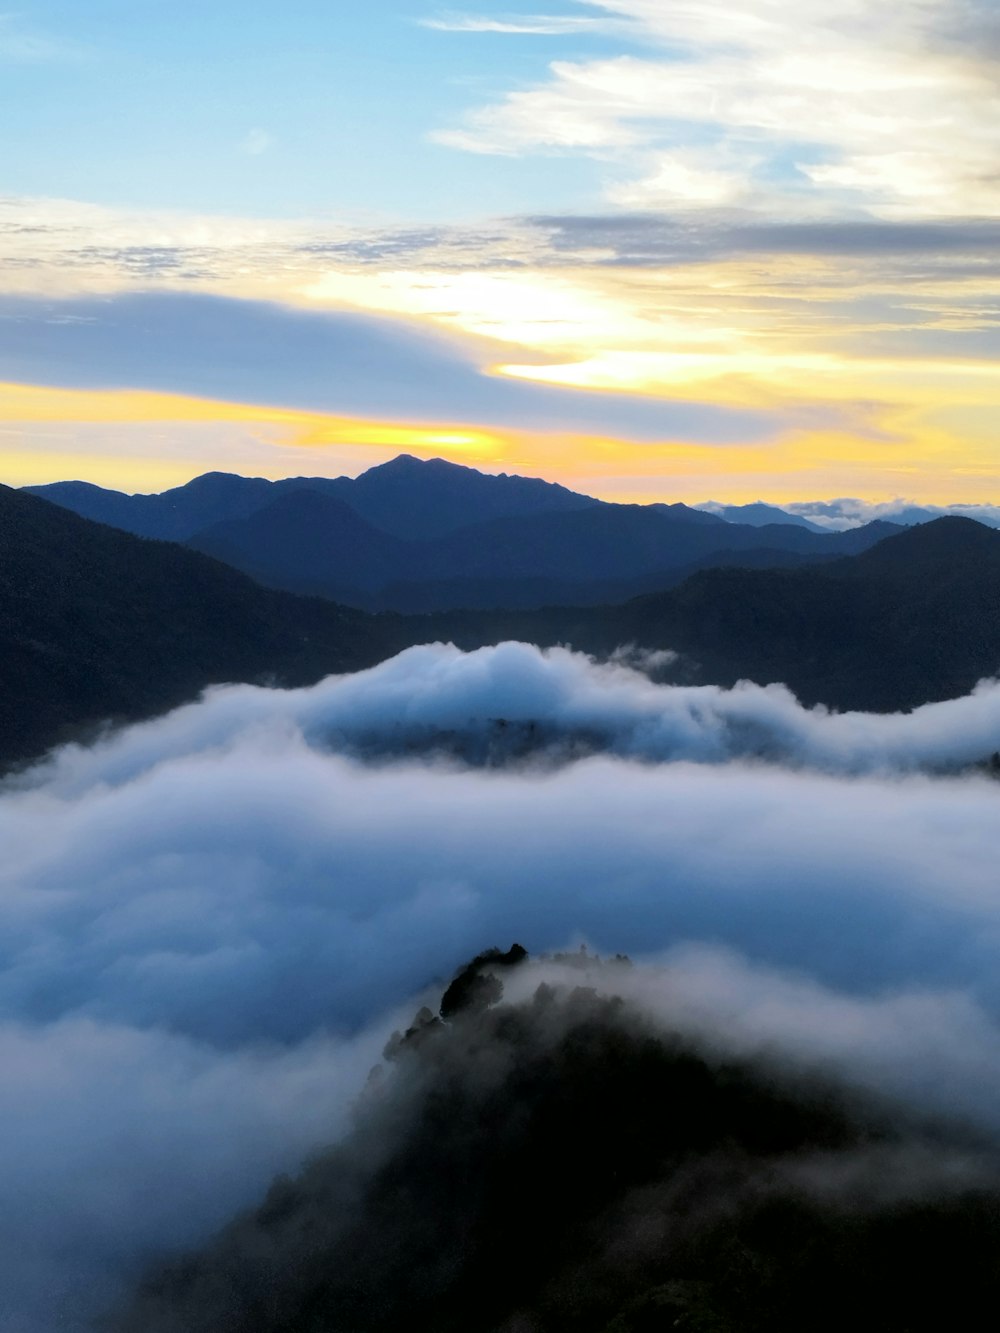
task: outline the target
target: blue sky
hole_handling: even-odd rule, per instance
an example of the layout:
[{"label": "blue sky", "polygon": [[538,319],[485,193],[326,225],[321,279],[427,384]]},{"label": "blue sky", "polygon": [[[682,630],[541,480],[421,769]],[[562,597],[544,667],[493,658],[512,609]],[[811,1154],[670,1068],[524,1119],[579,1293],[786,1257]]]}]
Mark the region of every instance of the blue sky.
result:
[{"label": "blue sky", "polygon": [[[499,95],[511,81],[528,83],[542,77],[557,40],[559,56],[592,56],[606,44],[598,35],[544,37],[444,31],[421,24],[445,13],[422,0],[379,0],[374,6],[333,0],[165,2],[158,0],[64,0],[26,5],[0,22],[0,118],[8,127],[3,153],[3,189],[15,193],[82,198],[118,206],[169,207],[202,212],[291,217],[347,213],[457,218],[534,208],[557,209],[597,194],[597,171],[590,161],[470,157],[457,174],[453,152],[428,137],[457,118],[469,103]],[[545,9],[556,16],[580,9],[557,1]],[[505,4],[505,14],[532,13],[532,5]]]},{"label": "blue sky", "polygon": [[[405,447],[547,476],[609,498],[786,500],[854,494],[870,500],[995,501],[1000,494],[1000,15],[994,0],[801,0],[793,7],[770,0],[473,0],[447,8],[426,0],[167,3],[156,0],[29,0],[0,18],[0,479],[19,483],[75,475],[134,487],[176,483],[211,467],[358,471]],[[357,315],[367,319],[366,375],[352,380],[343,332]],[[414,344],[444,336],[461,354],[415,376]],[[84,319],[92,326],[74,362],[57,330]],[[294,457],[278,428],[288,410],[320,415],[296,424]],[[134,336],[136,310],[152,321],[154,337]],[[179,424],[199,422],[196,446]]]}]

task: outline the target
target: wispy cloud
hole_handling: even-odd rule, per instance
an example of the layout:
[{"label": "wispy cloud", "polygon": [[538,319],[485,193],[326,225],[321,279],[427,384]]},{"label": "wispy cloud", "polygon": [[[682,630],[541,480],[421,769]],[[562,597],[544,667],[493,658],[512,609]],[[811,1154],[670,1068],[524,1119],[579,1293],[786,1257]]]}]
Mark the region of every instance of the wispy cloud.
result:
[{"label": "wispy cloud", "polygon": [[240,151],[248,156],[261,156],[276,144],[276,138],[267,131],[260,128],[255,128],[250,130],[240,143]]},{"label": "wispy cloud", "polygon": [[586,61],[555,61],[545,82],[509,92],[501,101],[472,110],[463,123],[435,134],[437,141],[468,151],[509,155],[533,152],[585,153],[617,162],[619,177],[609,181],[610,196],[631,206],[699,208],[733,198],[733,174],[765,204],[777,195],[801,212],[846,212],[860,205],[883,217],[1000,215],[1000,177],[994,168],[1000,148],[1000,100],[991,45],[983,40],[985,13],[963,29],[949,0],[903,0],[890,10],[871,6],[832,7],[824,0],[779,9],[766,0],[746,0],[736,6],[717,0],[692,0],[684,6],[667,6],[647,0],[586,0],[608,18],[627,22],[663,55],[642,59],[624,54]]},{"label": "wispy cloud", "polygon": [[448,12],[439,16],[423,18],[417,21],[424,27],[444,32],[543,36],[620,34],[626,30],[626,23],[592,17],[553,16],[545,15],[487,18],[461,13]]}]

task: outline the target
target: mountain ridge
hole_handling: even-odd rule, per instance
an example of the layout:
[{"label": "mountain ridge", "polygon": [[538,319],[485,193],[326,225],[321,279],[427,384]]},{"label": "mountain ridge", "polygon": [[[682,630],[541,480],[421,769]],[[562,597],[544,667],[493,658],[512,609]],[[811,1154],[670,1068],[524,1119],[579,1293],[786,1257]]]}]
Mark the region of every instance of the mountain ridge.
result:
[{"label": "mountain ridge", "polygon": [[135,721],[189,701],[209,684],[236,682],[308,684],[327,674],[370,665],[394,651],[379,620],[336,604],[267,590],[230,567],[177,544],[142,539],[80,517],[44,500],[0,485],[0,766],[34,758],[51,746],[110,720]]},{"label": "mountain ridge", "polygon": [[515,637],[544,647],[562,643],[604,657],[626,643],[680,654],[665,680],[727,686],[740,679],[784,683],[806,703],[887,712],[968,693],[980,678],[1000,672],[1000,534],[971,520],[951,519],[898,533],[860,555],[788,569],[709,568],[692,573],[682,582],[617,605],[409,615],[372,615],[324,600],[266,589],[229,566],[177,544],[142,539],[93,522],[31,495],[0,486],[0,766],[33,759],[54,744],[86,736],[106,721],[134,721],[191,701],[209,684],[245,682],[291,686],[312,683],[330,673],[360,670],[417,643],[448,639],[467,650]]}]

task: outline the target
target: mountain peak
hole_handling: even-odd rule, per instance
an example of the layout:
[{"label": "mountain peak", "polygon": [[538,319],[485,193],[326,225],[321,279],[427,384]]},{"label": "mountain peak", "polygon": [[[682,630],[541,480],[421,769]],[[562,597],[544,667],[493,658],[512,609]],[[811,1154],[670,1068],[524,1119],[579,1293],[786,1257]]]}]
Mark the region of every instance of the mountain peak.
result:
[{"label": "mountain peak", "polygon": [[979,557],[984,554],[994,558],[1000,553],[1000,535],[993,529],[973,519],[959,516],[944,516],[926,523],[901,529],[871,548],[861,558],[870,564],[893,565],[911,565],[925,561],[940,561]]},{"label": "mountain peak", "polygon": [[175,494],[181,491],[188,495],[197,494],[215,494],[240,487],[272,485],[261,478],[245,477],[239,474],[215,470],[201,474],[180,486],[163,494]]},{"label": "mountain peak", "polygon": [[437,470],[476,471],[462,465],[451,462],[442,458],[423,459],[407,453],[403,453],[381,464],[375,465],[359,475],[364,476],[374,473],[383,475],[396,473],[403,474],[411,474],[425,470]]}]

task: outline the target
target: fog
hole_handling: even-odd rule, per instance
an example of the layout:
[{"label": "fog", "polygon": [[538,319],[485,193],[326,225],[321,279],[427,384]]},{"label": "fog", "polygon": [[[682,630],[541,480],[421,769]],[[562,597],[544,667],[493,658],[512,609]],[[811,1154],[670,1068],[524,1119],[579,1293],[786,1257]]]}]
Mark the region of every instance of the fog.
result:
[{"label": "fog", "polygon": [[407,1018],[429,987],[485,946],[518,940],[534,953],[581,944],[648,962],[629,976],[635,1003],[711,1045],[815,1066],[1000,1132],[994,1096],[1000,1064],[1000,786],[985,774],[944,775],[1000,750],[1000,688],[987,683],[969,697],[892,718],[803,710],[783,688],[678,689],[569,653],[506,645],[466,655],[441,645],[412,650],[373,670],[294,693],[229,687],[162,719],[118,733],[92,749],[70,747],[0,789],[0,1043],[6,1075],[0,1097],[0,1169],[5,1201],[0,1272],[0,1325],[14,1333],[83,1328],[149,1255],[198,1242],[310,1149],[334,1139],[389,1030]]},{"label": "fog", "polygon": [[832,713],[821,706],[805,709],[784,686],[741,683],[735,687],[658,685],[633,666],[656,670],[668,665],[673,655],[625,646],[606,665],[564,648],[543,649],[512,642],[467,653],[443,644],[414,647],[367,671],[326,680],[311,688],[283,692],[249,686],[213,688],[201,702],[120,734],[95,749],[65,748],[50,765],[30,773],[24,785],[64,797],[97,785],[127,783],[167,761],[205,755],[234,746],[283,749],[291,741],[314,751],[335,751],[361,758],[404,758],[433,750],[476,762],[498,763],[532,757],[558,762],[590,751],[650,762],[690,761],[711,764],[740,760],[847,775],[958,769],[989,760],[1000,748],[1000,682],[984,680],[970,696],[926,705],[905,714]]}]

